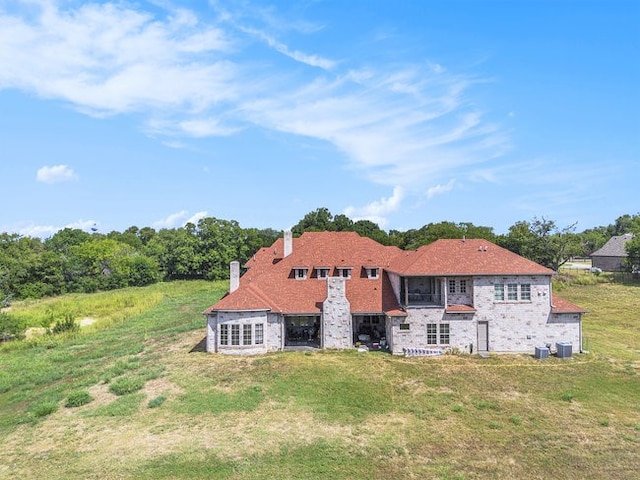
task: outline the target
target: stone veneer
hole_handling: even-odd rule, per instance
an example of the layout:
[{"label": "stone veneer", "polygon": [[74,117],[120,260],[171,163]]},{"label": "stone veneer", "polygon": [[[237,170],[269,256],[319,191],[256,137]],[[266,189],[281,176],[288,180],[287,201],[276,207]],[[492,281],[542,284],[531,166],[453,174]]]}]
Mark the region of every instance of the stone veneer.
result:
[{"label": "stone veneer", "polygon": [[350,304],[346,297],[346,282],[344,278],[338,277],[329,277],[327,280],[327,298],[323,303],[321,348],[338,349],[351,348],[353,345],[352,334],[353,336],[352,319],[350,309]]}]

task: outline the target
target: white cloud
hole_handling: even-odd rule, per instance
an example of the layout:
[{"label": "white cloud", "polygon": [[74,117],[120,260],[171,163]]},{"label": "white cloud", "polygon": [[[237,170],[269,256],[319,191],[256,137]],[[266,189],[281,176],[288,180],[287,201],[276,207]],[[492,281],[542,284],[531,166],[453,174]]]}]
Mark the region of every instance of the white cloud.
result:
[{"label": "white cloud", "polygon": [[313,67],[317,67],[326,70],[331,70],[336,66],[336,62],[332,60],[325,58],[315,54],[309,54],[296,50],[292,50],[286,45],[278,41],[273,37],[262,31],[252,28],[248,28],[242,27],[241,29],[245,32],[259,38],[268,44],[272,48],[278,52],[298,62],[306,64]]},{"label": "white cloud", "polygon": [[40,182],[50,184],[63,182],[77,180],[78,178],[77,174],[71,168],[66,165],[57,165],[55,166],[44,166],[39,169],[36,174],[36,180]]},{"label": "white cloud", "polygon": [[12,231],[24,236],[33,237],[46,238],[50,237],[59,231],[65,228],[78,229],[86,231],[89,231],[97,226],[97,223],[93,220],[78,220],[78,221],[67,224],[63,226],[43,225],[38,225],[31,223],[16,226],[6,229],[6,231]]},{"label": "white cloud", "polygon": [[171,214],[165,218],[157,221],[153,223],[153,228],[171,228],[175,227],[179,225],[183,225],[187,222],[182,221],[188,216],[188,211],[184,210]]},{"label": "white cloud", "polygon": [[197,225],[198,221],[202,219],[203,218],[207,217],[208,213],[207,211],[202,211],[196,213],[187,219],[185,223],[191,223],[195,225]]},{"label": "white cloud", "polygon": [[153,223],[153,227],[158,229],[165,228],[172,228],[181,227],[189,223],[197,224],[199,220],[207,216],[208,215],[206,211],[198,212],[190,216],[188,210],[183,210],[171,214],[165,218],[157,221]]},{"label": "white cloud", "polygon": [[13,66],[9,69],[0,69],[0,88],[14,87],[46,97],[66,100],[85,112],[99,115],[179,107],[188,111],[198,111],[235,96],[234,76],[236,67],[221,56],[231,47],[223,31],[214,26],[200,24],[192,13],[182,10],[161,18],[114,3],[87,3],[74,9],[59,9],[54,2],[46,2],[33,9],[34,15],[28,18],[26,12],[21,16],[0,15],[0,64]]},{"label": "white cloud", "polygon": [[387,223],[386,216],[391,213],[397,211],[404,197],[404,192],[402,187],[396,186],[393,190],[391,197],[384,197],[378,200],[373,201],[366,205],[360,207],[350,206],[344,209],[344,214],[354,220],[369,220],[378,224],[381,228]]},{"label": "white cloud", "polygon": [[[312,35],[322,28],[299,21],[283,22],[273,10],[248,6],[243,12],[225,12],[216,2],[217,17],[201,19],[187,9],[162,10],[165,2],[156,2],[153,13],[134,3],[83,3],[50,1],[35,3],[18,14],[0,13],[0,64],[13,67],[0,70],[0,88],[15,88],[47,98],[62,99],[85,113],[98,116],[140,113],[145,131],[171,147],[184,148],[180,139],[231,135],[242,129],[254,127],[322,140],[335,147],[353,171],[374,183],[390,187],[402,186],[403,196],[422,196],[427,185],[462,169],[479,169],[504,152],[508,145],[500,127],[487,121],[482,111],[474,104],[470,89],[481,79],[455,74],[439,63],[421,61],[414,64],[401,64],[395,59],[363,67],[358,59],[342,58],[338,61],[297,48],[294,36],[287,37],[287,43],[278,40],[278,32],[296,30],[299,35]],[[268,46],[259,58],[250,49],[259,41]],[[296,65],[273,60],[275,51],[296,61]]]},{"label": "white cloud", "polygon": [[444,185],[440,184],[427,188],[427,198],[430,199],[437,195],[443,194],[451,191],[454,187],[455,179],[451,179],[448,183]]}]

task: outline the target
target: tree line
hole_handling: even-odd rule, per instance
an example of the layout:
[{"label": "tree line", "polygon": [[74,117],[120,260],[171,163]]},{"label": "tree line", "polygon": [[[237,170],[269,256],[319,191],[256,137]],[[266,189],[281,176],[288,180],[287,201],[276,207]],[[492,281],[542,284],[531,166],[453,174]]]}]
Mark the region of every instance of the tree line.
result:
[{"label": "tree line", "polygon": [[[180,279],[197,279],[216,280],[229,278],[228,263],[236,259],[244,264],[258,249],[271,245],[283,232],[273,229],[242,228],[237,222],[208,217],[180,228],[160,229],[131,227],[122,232],[90,233],[77,229],[66,228],[45,239],[0,232],[0,303],[8,304],[11,299],[36,298],[74,292],[92,292]],[[638,233],[630,244],[630,254],[640,259],[640,214],[624,215],[608,226],[592,228],[577,234],[575,225],[560,227],[553,221],[546,218],[515,222],[506,234],[496,235],[492,227],[450,222],[429,223],[418,229],[385,231],[373,222],[366,220],[354,221],[343,214],[333,216],[327,208],[320,208],[305,215],[292,229],[295,236],[307,231],[353,231],[387,245],[394,245],[404,249],[415,249],[441,238],[483,238],[555,270],[573,256],[586,257],[599,248],[612,236],[632,232]]]}]

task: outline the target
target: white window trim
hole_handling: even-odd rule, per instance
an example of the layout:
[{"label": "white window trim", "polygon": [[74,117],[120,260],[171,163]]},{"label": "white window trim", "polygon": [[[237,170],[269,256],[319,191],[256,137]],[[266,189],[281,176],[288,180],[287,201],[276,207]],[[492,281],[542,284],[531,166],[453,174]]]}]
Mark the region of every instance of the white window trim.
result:
[{"label": "white window trim", "polygon": [[306,280],[307,276],[308,268],[300,267],[295,267],[293,268],[294,272],[294,278],[297,280]]},{"label": "white window trim", "polygon": [[[450,323],[434,323],[432,322],[427,324],[426,328],[427,332],[427,346],[451,346],[451,332]],[[436,343],[429,343],[429,336],[432,336],[435,335]],[[442,342],[442,335],[447,335],[449,338],[449,342]],[[430,326],[435,327],[435,331],[429,332]],[[445,332],[442,331],[445,326],[447,331]]]},{"label": "white window trim", "polygon": [[379,267],[365,267],[367,275],[368,278],[374,280],[378,279],[380,275],[380,271]]}]

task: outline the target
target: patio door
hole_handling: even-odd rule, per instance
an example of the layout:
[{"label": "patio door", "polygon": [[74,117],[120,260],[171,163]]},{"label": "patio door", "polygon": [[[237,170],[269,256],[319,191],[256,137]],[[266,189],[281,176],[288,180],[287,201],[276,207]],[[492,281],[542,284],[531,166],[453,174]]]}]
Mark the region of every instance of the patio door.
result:
[{"label": "patio door", "polygon": [[489,341],[488,326],[488,322],[484,321],[480,321],[482,322],[478,322],[478,352],[488,352]]}]

